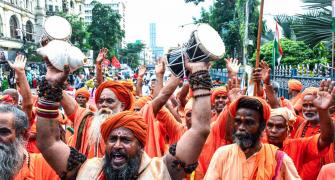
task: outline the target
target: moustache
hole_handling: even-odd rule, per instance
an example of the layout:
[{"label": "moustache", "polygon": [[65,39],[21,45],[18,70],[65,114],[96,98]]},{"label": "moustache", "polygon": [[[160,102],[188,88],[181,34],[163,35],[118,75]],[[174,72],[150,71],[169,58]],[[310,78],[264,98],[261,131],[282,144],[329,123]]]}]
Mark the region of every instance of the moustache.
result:
[{"label": "moustache", "polygon": [[237,132],[233,135],[240,140],[252,139],[252,138],[251,134],[244,132]]},{"label": "moustache", "polygon": [[106,115],[111,114],[112,114],[112,111],[106,108],[103,108],[99,110],[99,114],[108,114]]},{"label": "moustache", "polygon": [[123,152],[120,150],[114,150],[110,153],[110,157],[113,158],[121,157],[127,159],[128,159],[128,155],[124,152]]}]

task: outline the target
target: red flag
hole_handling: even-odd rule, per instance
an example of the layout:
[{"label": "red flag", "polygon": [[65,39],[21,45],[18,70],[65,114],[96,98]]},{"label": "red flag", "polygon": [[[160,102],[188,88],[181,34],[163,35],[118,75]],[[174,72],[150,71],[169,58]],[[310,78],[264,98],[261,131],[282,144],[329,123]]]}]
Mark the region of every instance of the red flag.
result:
[{"label": "red flag", "polygon": [[109,66],[110,64],[110,60],[106,59],[104,59],[103,62],[104,65]]},{"label": "red flag", "polygon": [[121,67],[120,63],[116,57],[117,56],[113,56],[111,62],[114,67],[118,69],[121,68]]}]

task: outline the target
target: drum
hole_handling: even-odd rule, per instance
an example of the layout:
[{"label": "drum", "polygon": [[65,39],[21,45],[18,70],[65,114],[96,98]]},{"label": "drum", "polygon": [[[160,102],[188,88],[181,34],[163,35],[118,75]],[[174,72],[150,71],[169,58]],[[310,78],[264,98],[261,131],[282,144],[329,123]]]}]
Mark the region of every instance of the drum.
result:
[{"label": "drum", "polygon": [[50,16],[45,20],[43,28],[44,32],[41,38],[41,45],[44,46],[49,42],[52,40],[58,40],[69,41],[70,38],[72,33],[72,28],[70,24],[65,18],[58,16]]},{"label": "drum", "polygon": [[170,70],[175,76],[180,77],[184,77],[188,76],[188,73],[184,66],[184,58],[189,58],[190,62],[194,62],[205,61],[205,62],[218,60],[223,57],[225,51],[225,47],[223,42],[221,38],[218,33],[211,26],[207,24],[198,24],[196,30],[193,31],[190,38],[188,42],[182,46],[169,52],[167,55],[167,63]]}]

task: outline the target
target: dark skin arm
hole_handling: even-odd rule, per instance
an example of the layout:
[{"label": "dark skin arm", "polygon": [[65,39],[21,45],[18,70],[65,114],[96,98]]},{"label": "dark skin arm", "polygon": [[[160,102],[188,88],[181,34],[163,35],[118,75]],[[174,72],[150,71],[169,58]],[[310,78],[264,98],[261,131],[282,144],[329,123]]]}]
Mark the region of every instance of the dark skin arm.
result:
[{"label": "dark skin arm", "polygon": [[334,126],[328,110],[332,105],[334,103],[335,93],[334,83],[329,80],[325,81],[324,79],[320,84],[319,93],[318,91],[316,99],[314,99],[313,104],[318,110],[320,121],[320,136],[318,142],[318,148],[320,151],[327,147],[333,142],[334,138]]},{"label": "dark skin arm", "polygon": [[161,107],[165,105],[165,104],[173,93],[179,84],[180,80],[177,77],[173,76],[168,80],[168,81],[165,87],[163,87],[157,96],[151,102],[153,108],[153,112],[155,116],[156,116],[159,111],[161,108]]},{"label": "dark skin arm", "polygon": [[136,90],[136,95],[138,96],[142,96],[142,92],[143,80],[144,75],[146,71],[146,67],[143,65],[142,64],[139,68],[137,81]]},{"label": "dark skin arm", "polygon": [[[192,117],[192,127],[187,131],[183,135],[177,143],[176,154],[174,158],[171,154],[168,154],[164,157],[165,163],[169,171],[169,173],[172,179],[181,179],[184,174],[183,170],[178,171],[177,169],[172,167],[172,164],[176,157],[187,165],[193,164],[197,161],[200,154],[203,146],[205,142],[210,131],[210,115],[211,111],[210,96],[200,97],[195,99],[193,104]],[[186,67],[190,70],[191,74],[200,70],[208,70],[208,65],[204,62],[192,63],[186,62]],[[209,93],[209,90],[197,90],[193,92],[195,96],[200,94]]]},{"label": "dark skin arm", "polygon": [[[75,175],[78,170],[80,165],[71,172],[67,172],[67,161],[69,157],[70,153],[70,149],[68,145],[61,141],[58,120],[57,118],[50,119],[37,116],[37,145],[43,156],[48,163],[55,171],[58,175],[62,175],[65,171],[66,173],[67,180],[68,179]],[[67,78],[69,71],[69,67],[67,66],[64,67],[65,71],[63,72],[60,71],[51,66],[47,61],[47,69],[46,80],[51,84],[55,84],[59,82],[64,82]]]},{"label": "dark skin arm", "polygon": [[28,82],[26,78],[25,67],[27,59],[26,58],[24,55],[18,55],[16,58],[14,63],[11,63],[9,60],[8,62],[11,68],[14,69],[16,76],[16,81],[17,85],[19,88],[20,93],[22,97],[22,110],[26,113],[29,120],[30,122],[32,119],[32,109],[33,105],[32,100],[32,95],[30,87]]},{"label": "dark skin arm", "polygon": [[176,120],[177,121],[180,123],[182,123],[182,121],[178,113],[173,107],[172,102],[171,104],[171,100],[169,100],[166,104],[165,106],[170,112],[174,117]]},{"label": "dark skin arm", "polygon": [[108,49],[107,48],[104,48],[100,49],[98,56],[96,59],[96,74],[97,86],[99,86],[102,82],[103,84],[104,78],[102,72],[102,65],[101,65],[103,60],[106,58],[108,51]]},{"label": "dark skin arm", "polygon": [[271,84],[270,78],[271,70],[268,65],[263,59],[260,64],[261,72],[261,74],[262,78],[261,78],[263,82],[265,87],[265,91],[268,102],[273,109],[281,107],[280,106],[280,104]]},{"label": "dark skin arm", "polygon": [[153,93],[153,97],[155,98],[159,93],[160,91],[163,87],[163,81],[165,70],[165,60],[164,58],[160,58],[157,62],[159,63],[155,66],[156,79],[157,79]]},{"label": "dark skin arm", "polygon": [[179,97],[178,97],[180,104],[179,106],[184,107],[185,107],[185,106],[187,103],[186,97],[187,97],[189,90],[189,84],[184,84],[179,94]]}]

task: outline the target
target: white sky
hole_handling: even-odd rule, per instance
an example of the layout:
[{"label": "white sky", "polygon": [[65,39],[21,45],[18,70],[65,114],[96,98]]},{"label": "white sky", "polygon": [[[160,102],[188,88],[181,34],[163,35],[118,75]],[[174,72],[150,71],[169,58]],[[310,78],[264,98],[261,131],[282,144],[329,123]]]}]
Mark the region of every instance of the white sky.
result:
[{"label": "white sky", "polygon": [[[187,3],[183,0],[127,0],[126,7],[126,42],[133,42],[136,40],[144,40],[149,45],[149,23],[156,22],[156,42],[157,46],[162,46],[166,48],[174,46],[187,40],[193,27],[192,25],[187,25],[182,28],[181,25],[188,24],[193,22],[192,17],[199,17],[200,15],[201,7],[205,7],[206,10],[211,4],[212,6],[214,0],[204,0],[206,1],[196,6],[192,3]],[[287,14],[291,15],[302,12],[301,4],[300,0],[265,0],[264,17],[269,23],[269,27],[274,29],[274,24],[275,24],[271,15],[280,14]]]}]

